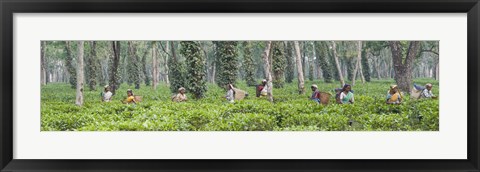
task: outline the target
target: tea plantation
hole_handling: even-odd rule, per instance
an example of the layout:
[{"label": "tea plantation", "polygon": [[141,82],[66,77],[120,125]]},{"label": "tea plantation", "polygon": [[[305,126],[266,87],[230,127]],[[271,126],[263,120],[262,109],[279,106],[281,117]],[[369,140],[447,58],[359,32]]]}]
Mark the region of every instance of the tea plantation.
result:
[{"label": "tea plantation", "polygon": [[[343,105],[335,104],[333,96],[329,105],[318,105],[307,98],[311,93],[310,84],[318,84],[320,91],[334,93],[333,89],[339,87],[338,83],[323,83],[323,81],[305,82],[306,95],[299,95],[297,89],[297,83],[286,84],[284,88],[273,90],[274,103],[269,102],[264,98],[255,98],[255,87],[247,87],[244,82],[238,83],[236,87],[245,90],[250,94],[247,99],[230,104],[224,98],[225,90],[213,84],[209,84],[205,99],[195,100],[187,93],[190,101],[183,103],[175,103],[170,100],[171,94],[167,85],[160,85],[155,92],[150,86],[142,85],[141,89],[134,91],[135,95],[143,96],[142,102],[133,106],[120,103],[126,96],[126,90],[134,86],[122,85],[113,98],[112,102],[105,103],[101,101],[100,94],[102,87],[98,87],[97,91],[90,91],[86,88],[84,105],[80,107],[75,105],[75,90],[65,83],[50,83],[41,87],[41,131],[48,131],[439,131],[439,100],[410,100],[407,95],[403,104],[399,105],[385,105],[385,96],[390,85],[395,84],[394,80],[375,80],[371,82],[363,84],[359,82],[352,88],[355,94],[355,104]],[[439,96],[439,86],[438,81],[427,79],[414,79],[415,83],[422,85],[429,83],[433,84],[433,93]]]}]

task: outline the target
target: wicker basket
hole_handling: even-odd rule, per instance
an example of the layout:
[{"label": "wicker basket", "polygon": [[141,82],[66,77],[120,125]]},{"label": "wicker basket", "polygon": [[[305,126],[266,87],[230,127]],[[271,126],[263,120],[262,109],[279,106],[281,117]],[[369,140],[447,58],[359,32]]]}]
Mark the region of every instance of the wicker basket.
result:
[{"label": "wicker basket", "polygon": [[421,94],[421,90],[414,89],[416,88],[414,87],[411,92],[410,98],[413,99],[419,99]]},{"label": "wicker basket", "polygon": [[232,89],[235,91],[235,100],[241,100],[245,98],[248,94],[248,93],[242,90],[235,88]]},{"label": "wicker basket", "polygon": [[134,96],[135,100],[136,103],[137,101],[137,103],[142,101],[142,97],[140,96]]},{"label": "wicker basket", "polygon": [[326,92],[320,92],[320,100],[321,104],[327,105],[329,102],[329,101],[331,94]]}]

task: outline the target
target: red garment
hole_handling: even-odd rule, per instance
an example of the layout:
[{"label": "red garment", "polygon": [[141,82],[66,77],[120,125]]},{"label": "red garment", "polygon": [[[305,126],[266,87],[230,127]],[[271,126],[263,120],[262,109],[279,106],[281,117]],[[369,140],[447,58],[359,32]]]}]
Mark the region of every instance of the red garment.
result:
[{"label": "red garment", "polygon": [[263,85],[259,85],[258,87],[258,91],[262,91],[264,87]]},{"label": "red garment", "polygon": [[319,91],[315,91],[315,93],[314,91],[311,97],[313,99],[317,98],[320,99],[320,92]]}]

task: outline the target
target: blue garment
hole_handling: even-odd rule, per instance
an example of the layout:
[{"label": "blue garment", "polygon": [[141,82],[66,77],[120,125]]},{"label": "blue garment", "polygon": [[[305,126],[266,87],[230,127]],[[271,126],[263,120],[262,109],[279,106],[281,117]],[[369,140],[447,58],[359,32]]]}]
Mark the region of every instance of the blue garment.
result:
[{"label": "blue garment", "polygon": [[318,98],[313,98],[315,99],[311,99],[313,100],[319,104],[320,104],[320,99]]},{"label": "blue garment", "polygon": [[424,90],[425,88],[425,87],[418,85],[414,83],[414,88],[417,90]]}]

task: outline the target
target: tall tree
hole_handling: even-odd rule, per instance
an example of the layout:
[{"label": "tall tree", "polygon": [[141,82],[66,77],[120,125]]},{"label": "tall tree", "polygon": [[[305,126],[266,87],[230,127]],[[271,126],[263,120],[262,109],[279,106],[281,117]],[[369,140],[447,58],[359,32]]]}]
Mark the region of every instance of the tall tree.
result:
[{"label": "tall tree", "polygon": [[367,54],[367,50],[366,52],[365,47],[362,51],[362,57],[361,61],[362,65],[361,64],[362,68],[362,72],[366,82],[370,82],[371,81],[370,68],[368,61]]},{"label": "tall tree", "polygon": [[65,41],[65,45],[66,59],[66,64],[67,70],[70,76],[69,81],[71,85],[72,88],[76,88],[77,84],[76,83],[77,79],[76,78],[76,69],[73,63],[74,57],[71,51],[70,43],[69,41]]},{"label": "tall tree", "polygon": [[206,58],[202,52],[201,46],[198,42],[192,41],[180,41],[181,46],[180,53],[186,58],[187,70],[188,75],[187,82],[188,83],[187,90],[192,93],[194,98],[199,99],[204,97],[204,94],[207,90],[206,83],[205,78],[206,80]]},{"label": "tall tree", "polygon": [[309,58],[308,61],[309,71],[308,69],[309,76],[309,80],[312,81],[313,81],[315,76],[314,75],[314,68],[313,59]]},{"label": "tall tree", "polygon": [[152,77],[153,83],[152,85],[154,90],[156,90],[158,83],[159,76],[158,75],[159,71],[158,70],[157,53],[156,46],[157,48],[157,43],[158,42],[154,41],[152,43]]},{"label": "tall tree", "polygon": [[81,106],[83,105],[83,98],[84,74],[84,64],[83,60],[84,50],[84,41],[78,41],[78,45],[77,66],[77,71],[78,77],[77,75],[77,80],[76,85],[77,83],[76,90],[76,105]]},{"label": "tall tree", "polygon": [[421,47],[421,53],[427,53],[431,55],[433,55],[433,67],[432,71],[433,77],[436,81],[437,80],[439,79],[439,42],[437,41],[424,41]]},{"label": "tall tree", "polygon": [[312,45],[311,47],[311,51],[310,50],[310,48],[307,48],[308,52],[309,50],[311,53],[310,54],[308,58],[308,63],[307,61],[309,68],[308,72],[309,74],[309,80],[312,81],[315,79],[315,75],[314,72],[315,68],[314,61],[315,53],[315,49],[314,45],[316,45],[312,42],[309,42],[307,43]]},{"label": "tall tree", "polygon": [[149,73],[147,69],[147,54],[149,50],[150,46],[147,44],[150,42],[145,42],[143,49],[142,62],[142,67],[143,71],[144,81],[146,85],[146,86],[150,86],[150,78]]},{"label": "tall tree", "polygon": [[170,42],[171,58],[168,59],[169,73],[168,71],[170,78],[170,89],[172,93],[176,93],[180,87],[186,87],[186,83],[185,76],[186,75],[184,62],[182,64],[176,54],[175,44],[174,41],[170,41]]},{"label": "tall tree", "polygon": [[272,102],[273,102],[272,83],[272,72],[269,59],[271,55],[271,51],[272,41],[266,41],[265,43],[266,45],[264,50],[262,54],[262,56],[264,63],[264,68],[267,79],[267,96],[269,101]]},{"label": "tall tree", "polygon": [[[166,84],[170,84],[169,66],[168,61],[170,57],[171,59],[171,55],[167,54],[169,53],[166,53],[170,51],[169,46],[166,46],[167,48],[165,52],[166,55],[163,55],[163,61],[162,65],[163,67],[163,71],[161,75],[160,75],[160,71],[158,69],[157,72],[158,72],[157,76],[164,76],[163,77]],[[163,48],[163,44],[161,47]],[[158,82],[158,79],[157,80]]]},{"label": "tall tree", "polygon": [[[362,54],[362,41],[358,41],[357,44],[357,59],[355,63],[355,68],[353,74],[352,85],[355,85],[356,76],[361,64],[360,63],[362,56],[361,58]],[[364,82],[363,78],[362,80],[362,82]],[[361,76],[363,77],[363,75]]]},{"label": "tall tree", "polygon": [[[354,67],[353,62],[354,58],[345,58],[344,60],[340,59],[340,65],[346,68],[346,73],[344,73],[347,77],[347,78],[349,81],[353,81]],[[343,61],[344,63],[341,62]],[[343,63],[343,66],[342,65]]]},{"label": "tall tree", "polygon": [[329,55],[328,50],[328,45],[324,42],[316,41],[314,42],[315,46],[315,50],[318,60],[320,67],[322,71],[323,78],[326,83],[331,83],[333,79],[333,76],[332,65],[330,65]]},{"label": "tall tree", "polygon": [[[398,41],[388,41],[391,50],[393,63],[394,67],[395,75],[394,77],[398,86],[400,90],[410,93],[412,84],[412,75],[413,63],[419,51],[420,45],[419,41],[402,42]],[[406,48],[407,44],[409,44],[407,50]]]},{"label": "tall tree", "polygon": [[292,83],[294,78],[295,61],[295,57],[293,54],[293,50],[292,46],[293,42],[289,41],[288,41],[284,44],[286,44],[286,51],[285,56],[287,65],[286,68],[286,73],[285,78],[287,83]]},{"label": "tall tree", "polygon": [[335,41],[332,41],[333,57],[334,55],[335,62],[337,69],[339,78],[342,86],[345,84],[345,81],[344,81],[341,69],[339,60],[337,54],[336,45]]},{"label": "tall tree", "polygon": [[284,73],[286,65],[286,61],[284,47],[283,42],[279,41],[274,41],[273,40],[272,45],[273,50],[271,56],[272,56],[273,76],[273,86],[276,88],[282,88],[284,87],[285,79]]},{"label": "tall tree", "polygon": [[96,90],[97,81],[96,81],[98,73],[98,65],[96,47],[96,41],[91,41],[90,44],[90,54],[87,58],[87,62],[88,80],[87,80],[90,90]]},{"label": "tall tree", "polygon": [[243,44],[243,48],[244,64],[245,76],[246,82],[248,86],[253,86],[256,84],[255,79],[255,68],[252,53],[252,46],[250,41],[244,41]]},{"label": "tall tree", "polygon": [[298,88],[299,94],[303,94],[305,93],[304,80],[303,73],[301,56],[300,47],[298,41],[294,41],[294,45],[296,56],[296,61],[298,77]]},{"label": "tall tree", "polygon": [[45,52],[46,46],[46,41],[41,41],[41,85],[46,85],[47,80],[46,79],[46,56],[45,58],[46,50]]},{"label": "tall tree", "polygon": [[120,81],[121,77],[119,70],[121,69],[119,68],[120,62],[120,57],[121,45],[119,41],[112,41],[111,46],[112,44],[112,57],[110,63],[109,86],[110,84],[111,88],[111,92],[115,95],[116,91],[119,87],[120,85]]},{"label": "tall tree", "polygon": [[136,43],[132,41],[128,41],[128,45],[129,49],[128,48],[129,56],[128,63],[126,64],[127,66],[127,70],[128,78],[129,83],[134,83],[135,85],[135,89],[139,89],[140,87],[140,80],[141,82],[140,73],[140,62],[138,58],[137,53]]},{"label": "tall tree", "polygon": [[235,84],[237,76],[238,69],[237,58],[237,53],[236,48],[237,42],[235,41],[214,41],[215,46],[216,64],[216,78],[215,80],[218,86],[223,87],[227,84]]}]

